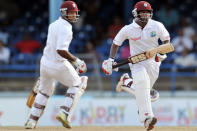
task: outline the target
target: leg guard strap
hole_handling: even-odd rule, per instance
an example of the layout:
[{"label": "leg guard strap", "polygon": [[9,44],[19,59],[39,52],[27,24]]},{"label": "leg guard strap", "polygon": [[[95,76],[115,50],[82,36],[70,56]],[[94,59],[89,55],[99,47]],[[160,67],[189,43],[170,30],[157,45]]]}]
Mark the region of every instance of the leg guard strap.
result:
[{"label": "leg guard strap", "polygon": [[37,104],[39,103],[34,103],[34,107],[39,109],[44,110],[45,108],[45,106],[43,105]]},{"label": "leg guard strap", "polygon": [[30,117],[30,119],[37,121],[38,121],[39,117],[35,116],[31,114]]},{"label": "leg guard strap", "polygon": [[74,99],[75,94],[73,93],[66,93],[65,95],[66,97],[70,97],[70,98]]},{"label": "leg guard strap", "polygon": [[49,98],[49,95],[45,94],[40,91],[38,92],[47,98]]},{"label": "leg guard strap", "polygon": [[63,106],[59,107],[67,112],[71,111],[70,110],[70,108],[65,106]]}]

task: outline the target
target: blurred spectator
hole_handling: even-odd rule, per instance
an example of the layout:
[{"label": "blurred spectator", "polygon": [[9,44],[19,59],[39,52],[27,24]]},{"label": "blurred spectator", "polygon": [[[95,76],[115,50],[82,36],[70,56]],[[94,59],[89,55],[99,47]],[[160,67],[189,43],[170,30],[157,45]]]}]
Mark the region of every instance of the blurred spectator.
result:
[{"label": "blurred spectator", "polygon": [[1,0],[0,3],[0,25],[7,25],[14,21],[18,17],[19,13],[19,9],[16,3],[17,2],[15,2],[12,0],[5,0],[7,1]]},{"label": "blurred spectator", "polygon": [[6,11],[1,8],[0,9],[0,21],[1,25],[5,25],[8,24],[8,15]]},{"label": "blurred spectator", "polygon": [[191,54],[188,54],[184,56],[180,56],[175,59],[175,64],[185,67],[193,66],[197,66],[197,60],[194,53],[189,53]]},{"label": "blurred spectator", "polygon": [[[95,51],[94,46],[92,42],[93,41],[89,41],[86,45],[86,53],[93,54],[94,55],[96,60],[100,63],[101,63],[101,59],[98,53]],[[88,63],[94,63],[92,61],[88,61]],[[86,62],[87,62],[87,61],[86,60]]]},{"label": "blurred spectator", "polygon": [[184,36],[183,30],[184,29],[180,28],[178,30],[178,36],[175,37],[172,41],[173,44],[175,48],[175,53],[177,53],[177,55],[175,57],[175,62],[174,60],[175,64],[177,64],[183,66],[193,66],[197,65],[197,62],[195,58],[195,54],[191,53],[190,53],[193,48],[193,43],[191,39],[192,38],[190,38],[186,36]]},{"label": "blurred spectator", "polygon": [[182,17],[180,20],[180,23],[183,28],[184,37],[185,36],[190,37],[192,40],[194,44],[193,51],[196,52],[197,50],[197,36],[194,25],[193,24],[189,18]]},{"label": "blurred spectator", "polygon": [[99,19],[98,18],[98,16],[99,12],[98,14],[99,1],[93,0],[86,0],[85,2],[84,0],[83,7],[84,8],[86,12],[85,13],[85,24],[89,24],[94,25],[95,24],[95,20]]},{"label": "blurred spectator", "polygon": [[5,47],[4,48],[4,44],[2,40],[0,40],[0,64],[8,64],[9,63],[10,53],[10,52],[9,48]]},{"label": "blurred spectator", "polygon": [[92,42],[94,46],[94,47],[98,47],[98,46],[102,45],[102,41],[106,38],[107,33],[106,32],[102,26],[99,20],[98,19],[95,23],[95,30],[96,28],[95,32],[96,34],[94,38],[93,37],[93,42]]},{"label": "blurred spectator", "polygon": [[0,31],[0,39],[2,40],[5,45],[7,45],[8,41],[9,34],[5,31],[6,30],[2,28]]},{"label": "blurred spectator", "polygon": [[37,51],[41,50],[41,43],[40,43],[37,41],[32,39],[30,35],[27,33],[23,36],[25,37],[15,45],[16,49],[18,49],[19,53],[26,54],[32,54],[36,52]]},{"label": "blurred spectator", "polygon": [[108,36],[113,39],[114,39],[114,38],[119,31],[123,26],[122,20],[119,16],[115,16],[113,20],[112,26],[111,24],[108,28]]},{"label": "blurred spectator", "polygon": [[172,8],[170,4],[167,3],[162,7],[161,8],[157,13],[157,17],[159,18],[159,21],[163,22],[163,23],[167,28],[169,31],[170,32],[174,31],[176,24],[178,24],[179,20],[179,15],[177,11]]},{"label": "blurred spectator", "polygon": [[192,23],[189,22],[189,18],[183,17],[180,19],[180,23],[183,29],[183,32],[184,36],[191,38],[193,41],[194,39],[194,37],[196,33],[194,27],[193,28]]},{"label": "blurred spectator", "polygon": [[183,31],[183,29],[181,28],[179,28],[177,34],[179,35],[175,37],[172,41],[173,44],[175,48],[175,52],[181,55],[184,55],[189,53],[189,51],[191,51],[193,47],[193,43],[191,39],[192,38],[190,38],[186,36],[184,36]]}]

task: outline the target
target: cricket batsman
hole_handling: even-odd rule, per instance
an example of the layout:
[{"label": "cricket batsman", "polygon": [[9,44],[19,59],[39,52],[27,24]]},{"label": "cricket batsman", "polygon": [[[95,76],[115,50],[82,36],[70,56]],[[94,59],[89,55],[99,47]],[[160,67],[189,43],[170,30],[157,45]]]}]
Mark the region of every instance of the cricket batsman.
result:
[{"label": "cricket batsman", "polygon": [[[88,77],[84,76],[80,77],[77,73],[83,73],[87,70],[85,62],[76,57],[69,52],[69,46],[73,37],[72,27],[71,23],[76,22],[79,16],[78,13],[78,8],[76,3],[72,1],[64,1],[60,7],[61,17],[54,22],[49,25],[48,32],[46,47],[44,49],[43,55],[41,59],[40,70],[40,78],[38,82],[37,80],[37,85],[39,85],[37,95],[33,94],[32,96],[35,96],[35,101],[32,97],[33,100],[28,100],[31,102],[33,101],[33,106],[30,102],[30,107],[32,106],[31,111],[25,126],[26,129],[32,129],[36,128],[37,123],[42,114],[43,114],[49,98],[53,94],[54,88],[54,80],[59,82],[68,87],[69,87],[65,95],[65,101],[60,108],[60,110],[56,117],[58,121],[60,121],[65,128],[71,128],[70,121],[76,105],[79,101],[80,97],[84,92],[86,88],[87,84]],[[76,66],[76,71],[73,66]]]},{"label": "cricket batsman", "polygon": [[118,33],[114,39],[111,46],[110,55],[108,59],[103,62],[102,67],[105,74],[110,75],[112,74],[112,66],[114,63],[114,59],[119,48],[122,44],[124,40],[128,39],[130,48],[130,55],[133,56],[145,52],[146,60],[135,64],[129,64],[133,79],[132,80],[128,74],[123,74],[120,79],[115,90],[120,91],[124,89],[132,91],[135,97],[139,113],[139,118],[140,122],[144,123],[144,125],[147,131],[153,129],[157,121],[157,119],[154,115],[152,110],[151,101],[150,91],[158,77],[160,65],[162,60],[166,58],[166,54],[159,54],[161,50],[157,50],[156,47],[159,47],[158,40],[160,39],[166,46],[173,47],[170,42],[170,37],[168,32],[162,23],[151,19],[153,14],[153,10],[151,6],[148,2],[144,1],[140,1],[136,3],[132,12],[134,17],[134,19],[132,23],[123,27]]}]

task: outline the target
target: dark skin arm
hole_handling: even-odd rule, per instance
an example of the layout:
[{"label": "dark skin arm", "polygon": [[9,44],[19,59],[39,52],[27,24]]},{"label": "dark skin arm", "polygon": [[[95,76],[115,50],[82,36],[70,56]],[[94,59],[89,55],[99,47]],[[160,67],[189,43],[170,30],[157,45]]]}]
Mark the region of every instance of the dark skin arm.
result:
[{"label": "dark skin arm", "polygon": [[115,44],[112,44],[110,51],[110,58],[113,58],[114,59],[119,48],[119,46]]},{"label": "dark skin arm", "polygon": [[71,62],[72,62],[76,61],[77,57],[76,57],[69,52],[70,51],[62,50],[57,50],[57,53],[64,58]]}]

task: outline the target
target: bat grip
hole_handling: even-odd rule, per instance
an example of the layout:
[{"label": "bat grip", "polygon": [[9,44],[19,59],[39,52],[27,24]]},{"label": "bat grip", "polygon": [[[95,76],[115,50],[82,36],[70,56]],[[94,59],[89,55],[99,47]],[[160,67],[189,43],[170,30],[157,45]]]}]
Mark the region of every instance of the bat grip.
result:
[{"label": "bat grip", "polygon": [[129,62],[128,58],[127,60],[125,60],[117,64],[112,66],[112,69],[116,68],[129,63]]}]

